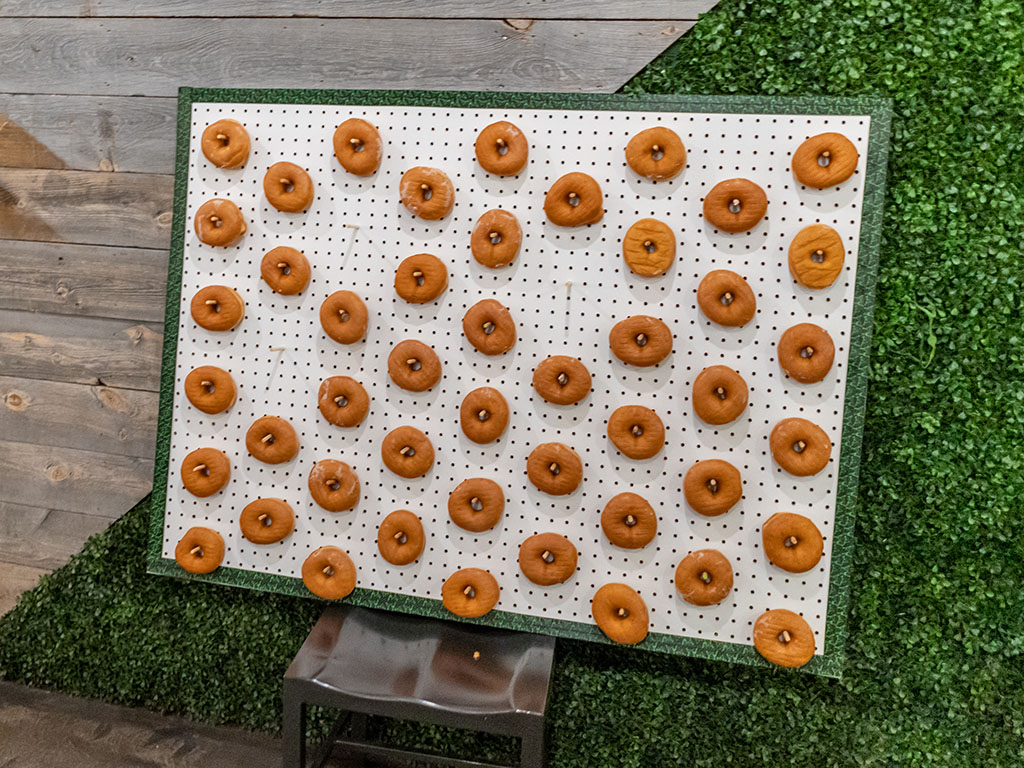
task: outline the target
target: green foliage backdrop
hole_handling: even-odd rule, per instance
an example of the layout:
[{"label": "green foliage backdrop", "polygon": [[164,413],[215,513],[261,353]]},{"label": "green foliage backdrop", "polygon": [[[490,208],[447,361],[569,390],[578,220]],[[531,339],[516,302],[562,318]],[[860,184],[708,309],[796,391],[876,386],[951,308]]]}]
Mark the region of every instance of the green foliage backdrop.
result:
[{"label": "green foliage backdrop", "polygon": [[[755,765],[1011,766],[1024,764],[1024,158],[1024,6],[1017,0],[726,0],[626,87],[629,92],[866,95],[890,96],[895,110],[858,518],[848,655],[842,681],[561,641],[551,707],[551,764],[563,768]],[[147,508],[145,502],[89,544],[69,565],[43,580],[0,624],[0,677],[255,729],[278,729],[280,676],[321,609],[315,602],[146,576],[144,560]],[[384,734],[397,741],[491,753],[507,745],[429,729],[395,725]]]}]

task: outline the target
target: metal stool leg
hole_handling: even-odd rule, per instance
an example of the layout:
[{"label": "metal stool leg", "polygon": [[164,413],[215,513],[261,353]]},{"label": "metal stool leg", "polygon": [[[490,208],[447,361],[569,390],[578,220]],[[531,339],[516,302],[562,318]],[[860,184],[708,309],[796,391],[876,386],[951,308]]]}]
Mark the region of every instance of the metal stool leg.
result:
[{"label": "metal stool leg", "polygon": [[543,768],[545,761],[545,736],[543,719],[538,724],[530,726],[523,735],[521,749],[520,768]]},{"label": "metal stool leg", "polygon": [[283,741],[283,768],[305,768],[306,762],[306,741],[305,736],[306,714],[306,705],[299,695],[286,684],[284,688],[282,733]]}]

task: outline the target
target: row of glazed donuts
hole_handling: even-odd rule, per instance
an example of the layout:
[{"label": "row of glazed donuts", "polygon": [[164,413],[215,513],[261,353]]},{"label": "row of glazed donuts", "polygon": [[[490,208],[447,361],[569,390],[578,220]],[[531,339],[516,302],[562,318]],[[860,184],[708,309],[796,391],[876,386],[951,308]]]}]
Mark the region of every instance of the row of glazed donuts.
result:
[{"label": "row of glazed donuts", "polygon": [[[858,154],[852,143],[841,134],[828,132],[806,139],[793,154],[792,167],[794,177],[803,185],[820,189],[838,185],[846,181],[856,169]],[[626,162],[636,174],[656,181],[674,178],[685,168],[687,155],[685,147],[678,134],[663,125],[641,131],[632,137],[625,147]],[[516,176],[526,167],[529,153],[529,142],[521,130],[511,122],[499,121],[484,127],[475,141],[474,150],[478,163],[489,173],[501,176]],[[378,170],[383,154],[383,142],[376,127],[364,118],[350,118],[337,126],[332,141],[336,158],[345,170],[357,176],[370,176]],[[218,168],[232,169],[242,167],[248,160],[251,143],[248,133],[242,124],[232,119],[220,119],[206,128],[201,138],[201,148],[207,159]]]},{"label": "row of glazed donuts", "polygon": [[[777,513],[762,526],[762,544],[769,561],[786,572],[799,573],[812,569],[822,557],[823,540],[816,526],[807,518],[791,513]],[[674,583],[683,600],[698,607],[718,604],[730,594],[733,586],[733,570],[727,559],[717,550],[699,550],[686,555],[675,568]],[[640,642],[647,636],[649,622],[645,603],[639,594],[624,584],[609,584],[596,591],[591,608],[599,628],[614,642],[632,644]],[[788,666],[800,666],[811,658],[814,648],[813,634],[801,618],[789,612],[770,611],[758,619],[754,629],[755,648],[771,661]],[[529,537],[520,545],[518,564],[525,577],[537,585],[550,586],[570,580],[577,570],[578,552],[570,540],[558,533],[541,533]],[[471,568],[455,572],[442,587],[442,602],[449,611],[463,617],[481,617],[496,606],[500,592],[496,579],[486,570]],[[336,547],[320,547],[303,563],[302,578],[310,592],[326,599],[342,599],[356,586],[356,568],[346,553]],[[407,509],[390,513],[379,526],[377,541],[381,556],[392,565],[403,566],[416,561],[426,546],[421,519]],[[240,528],[245,539],[262,546],[282,540],[294,530],[294,514],[286,501],[264,497],[248,504],[240,515]],[[175,550],[176,561],[187,571],[206,575],[220,566],[225,550],[222,536],[211,528],[193,527],[179,541]],[[610,501],[601,517],[603,530],[619,525],[629,532],[636,528],[652,534],[657,522],[638,508],[632,494],[621,494]],[[785,625],[773,635],[760,626],[768,615]],[[317,471],[320,462],[310,474],[310,483],[322,481]],[[459,488],[449,500],[449,508],[461,498]]]}]

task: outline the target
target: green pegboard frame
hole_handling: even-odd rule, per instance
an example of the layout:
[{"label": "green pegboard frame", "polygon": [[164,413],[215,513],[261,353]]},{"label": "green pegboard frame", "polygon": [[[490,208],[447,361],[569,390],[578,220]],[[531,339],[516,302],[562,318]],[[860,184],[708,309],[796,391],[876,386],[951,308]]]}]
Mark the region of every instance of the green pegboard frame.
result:
[{"label": "green pegboard frame", "polygon": [[[371,106],[396,105],[464,109],[640,110],[674,112],[834,115],[839,114],[867,115],[871,117],[846,389],[842,448],[839,461],[824,655],[815,657],[799,671],[837,678],[841,676],[846,636],[856,502],[888,154],[892,102],[877,98],[708,96],[396,91],[209,89],[187,87],[179,89],[173,220],[167,286],[156,461],[148,557],[149,573],[315,599],[298,578],[226,568],[202,576],[187,573],[162,554],[180,296],[186,226],[186,200],[191,110],[193,102],[314,104]],[[458,619],[444,609],[439,600],[358,588],[345,601],[352,604],[602,643],[610,643],[595,625],[516,614],[495,610],[477,620]],[[635,648],[766,667],[772,667],[751,646],[653,633]]]}]

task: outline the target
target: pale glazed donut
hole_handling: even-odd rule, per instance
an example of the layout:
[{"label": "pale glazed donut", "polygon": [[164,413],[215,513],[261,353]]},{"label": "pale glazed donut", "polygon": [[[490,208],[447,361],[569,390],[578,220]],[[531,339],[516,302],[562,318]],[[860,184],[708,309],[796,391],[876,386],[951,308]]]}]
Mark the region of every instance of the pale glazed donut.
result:
[{"label": "pale glazed donut", "polygon": [[203,203],[196,212],[194,224],[196,234],[200,241],[208,245],[218,247],[230,247],[236,245],[247,231],[247,225],[239,207],[229,200],[221,198],[214,198]]},{"label": "pale glazed donut", "polygon": [[345,170],[357,176],[369,176],[376,172],[379,167],[382,156],[382,143],[380,135],[375,126],[362,118],[351,118],[339,124],[333,136],[333,145],[335,156]]},{"label": "pale glazed donut", "polygon": [[208,126],[204,131],[201,138],[201,148],[204,155],[214,166],[227,169],[239,168],[247,162],[249,155],[251,142],[247,132],[240,122],[232,119],[221,119]]}]

